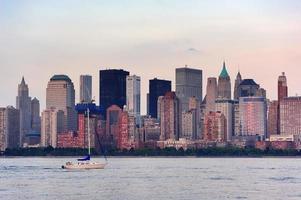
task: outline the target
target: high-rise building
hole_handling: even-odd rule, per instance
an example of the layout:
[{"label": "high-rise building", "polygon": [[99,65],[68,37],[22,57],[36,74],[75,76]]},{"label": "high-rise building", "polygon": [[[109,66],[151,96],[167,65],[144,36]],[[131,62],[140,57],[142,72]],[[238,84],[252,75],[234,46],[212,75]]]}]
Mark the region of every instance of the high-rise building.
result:
[{"label": "high-rise building", "polygon": [[126,105],[126,78],[129,74],[129,72],[121,69],[110,69],[106,70],[100,70],[99,73],[100,78],[99,85],[100,90],[99,95],[100,106],[101,106],[104,112],[105,113],[102,113],[105,118],[106,116],[106,111],[111,105],[115,105],[119,106],[120,109],[123,109],[124,105]]},{"label": "high-rise building", "polygon": [[278,110],[279,110],[278,108],[279,104],[278,101],[271,101],[273,102],[269,102],[267,112],[267,137],[271,136],[269,135],[274,135],[279,134],[278,127],[278,115],[279,117]]},{"label": "high-rise building", "polygon": [[92,99],[92,76],[90,75],[81,75],[80,78],[80,102],[82,102],[91,103]]},{"label": "high-rise building", "polygon": [[171,81],[166,80],[162,80],[155,78],[156,79],[149,80],[149,115],[153,118],[157,118],[157,113],[158,107],[157,109],[158,97],[160,96],[164,96],[166,93],[171,91]]},{"label": "high-rise building", "polygon": [[143,123],[144,137],[144,141],[147,142],[155,142],[160,140],[160,125],[159,121],[155,118],[151,118],[150,116],[145,116],[147,117],[143,117]]},{"label": "high-rise building", "polygon": [[243,97],[256,96],[257,92],[259,88],[259,85],[252,79],[245,79],[239,84],[238,89],[238,100],[239,98],[239,97]]},{"label": "high-rise building", "polygon": [[238,100],[239,98],[238,92],[238,88],[240,84],[242,81],[242,77],[240,73],[241,72],[238,72],[235,80],[234,91],[234,100]]},{"label": "high-rise building", "polygon": [[240,119],[239,106],[239,102],[235,100],[234,99],[233,110],[233,135],[236,136],[240,136],[241,134],[241,123]]},{"label": "high-rise building", "polygon": [[226,67],[225,62],[223,62],[223,67],[218,79],[218,98],[229,99],[231,99],[231,87],[230,76],[228,74]]},{"label": "high-rise building", "polygon": [[266,99],[262,97],[241,97],[239,101],[239,109],[241,128],[241,135],[244,136],[261,136],[259,137],[264,138],[266,137],[267,127],[267,108]]},{"label": "high-rise building", "polygon": [[18,95],[16,98],[16,107],[20,112],[20,137],[20,141],[19,143],[22,147],[25,140],[25,136],[30,132],[31,128],[31,97],[29,97],[29,90],[28,86],[25,82],[24,77],[22,77],[22,81],[21,82],[18,86]]},{"label": "high-rise building", "polygon": [[175,92],[167,92],[164,97],[159,99],[158,105],[160,106],[160,117],[161,131],[160,140],[164,140],[171,139],[175,140],[179,139],[179,100],[176,95]]},{"label": "high-rise building", "polygon": [[215,103],[217,96],[218,93],[217,88],[217,79],[214,77],[209,77],[207,81],[206,98],[206,113],[207,113],[211,111],[215,111]]},{"label": "high-rise building", "polygon": [[282,72],[282,75],[278,77],[278,100],[279,102],[285,98],[286,97],[288,97],[288,91],[287,80],[284,72]]},{"label": "high-rise building", "polygon": [[110,144],[111,147],[116,147],[118,142],[119,130],[119,126],[120,122],[119,122],[122,111],[122,110],[119,106],[115,105],[111,105],[107,110],[106,115],[106,139]]},{"label": "high-rise building", "polygon": [[214,112],[210,111],[209,113],[205,114],[204,125],[204,138],[202,138],[206,141],[223,142],[227,141],[226,140],[226,134],[227,128],[225,115],[220,112]]},{"label": "high-rise building", "polygon": [[64,130],[71,130],[75,131],[77,128],[77,120],[75,108],[75,92],[73,83],[69,77],[65,75],[54,75],[50,80],[48,83],[46,91],[46,109],[51,109],[55,108],[64,112]]},{"label": "high-rise building", "polygon": [[138,120],[140,117],[140,100],[141,96],[140,87],[141,83],[140,78],[141,77],[134,75],[130,76],[127,76],[126,83],[126,108],[128,112],[128,114],[133,116]]},{"label": "high-rise building", "polygon": [[42,120],[41,127],[41,146],[44,147],[51,146],[55,148],[56,146],[57,148],[57,142],[58,134],[64,131],[64,120],[65,116],[64,112],[55,108],[51,108],[43,111],[42,113],[41,122]]},{"label": "high-rise building", "polygon": [[189,68],[187,66],[183,68],[177,68],[176,71],[176,94],[180,101],[180,106],[181,112],[186,111],[188,111],[189,98],[191,97],[195,97],[200,100],[202,100],[202,70],[195,69]]},{"label": "high-rise building", "polygon": [[280,101],[280,134],[282,135],[291,134],[300,135],[301,133],[301,98],[300,96],[298,97],[285,97],[281,100]]},{"label": "high-rise building", "polygon": [[41,131],[41,125],[40,108],[40,104],[38,99],[37,98],[33,98],[31,102],[31,127],[32,131],[37,132],[35,133],[40,133]]},{"label": "high-rise building", "polygon": [[6,148],[17,148],[21,147],[20,140],[20,111],[16,109],[13,107],[7,107],[5,108],[0,108],[0,151],[5,151]]},{"label": "high-rise building", "polygon": [[216,108],[215,110],[220,112],[223,114],[224,114],[226,121],[226,128],[227,126],[226,133],[226,141],[230,141],[233,135],[233,119],[234,109],[233,104],[234,106],[234,101],[229,99],[217,99],[216,102]]}]

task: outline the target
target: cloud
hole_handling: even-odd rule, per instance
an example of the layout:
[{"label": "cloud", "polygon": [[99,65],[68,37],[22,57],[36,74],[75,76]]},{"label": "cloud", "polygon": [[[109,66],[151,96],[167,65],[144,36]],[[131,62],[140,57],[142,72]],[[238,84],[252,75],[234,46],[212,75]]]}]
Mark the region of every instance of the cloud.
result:
[{"label": "cloud", "polygon": [[188,48],[187,51],[190,52],[199,52],[199,50],[195,48],[191,47],[192,48]]}]

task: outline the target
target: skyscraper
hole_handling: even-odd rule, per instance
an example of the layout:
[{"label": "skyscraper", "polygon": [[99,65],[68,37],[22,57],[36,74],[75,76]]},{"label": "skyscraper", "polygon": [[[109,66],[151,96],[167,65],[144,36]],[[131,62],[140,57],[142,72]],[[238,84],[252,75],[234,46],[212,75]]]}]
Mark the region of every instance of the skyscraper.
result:
[{"label": "skyscraper", "polygon": [[298,97],[284,97],[280,102],[280,133],[281,135],[292,134],[300,135],[301,133],[301,98],[300,96]]},{"label": "skyscraper", "polygon": [[226,123],[226,136],[225,140],[228,141],[230,141],[232,136],[233,136],[233,119],[234,109],[233,104],[234,106],[234,101],[229,99],[217,99],[216,102],[216,111],[218,111],[225,115]]},{"label": "skyscraper", "polygon": [[107,70],[100,70],[99,73],[100,78],[99,85],[100,90],[99,95],[100,106],[101,106],[104,112],[102,113],[105,118],[106,116],[106,109],[112,105],[116,105],[121,109],[123,109],[124,105],[126,105],[126,78],[129,74],[129,72],[121,69],[120,70],[116,69],[109,69]]},{"label": "skyscraper", "polygon": [[278,100],[279,102],[285,98],[286,97],[288,97],[288,93],[287,80],[284,72],[282,72],[282,75],[278,77]]},{"label": "skyscraper", "polygon": [[217,79],[214,77],[209,77],[207,81],[206,98],[206,113],[209,113],[211,111],[215,111],[215,103],[217,96],[218,91],[217,90]]},{"label": "skyscraper", "polygon": [[268,106],[267,119],[267,136],[279,134],[278,127],[279,120],[278,119],[279,113],[278,115],[279,107],[278,101],[271,101],[273,102],[269,102]]},{"label": "skyscraper", "polygon": [[31,102],[31,129],[36,132],[39,133],[41,132],[41,126],[40,109],[40,104],[38,99],[37,98],[33,98]]},{"label": "skyscraper", "polygon": [[127,76],[126,83],[126,102],[128,114],[133,116],[137,118],[140,116],[140,99],[141,95],[140,88],[140,77],[135,75],[131,75],[133,76]]},{"label": "skyscraper", "polygon": [[202,100],[202,70],[195,69],[189,68],[187,66],[183,68],[177,68],[176,71],[176,94],[180,101],[180,104],[181,112],[186,111],[188,111],[189,98],[191,97],[195,97],[200,100]]},{"label": "skyscraper", "polygon": [[239,109],[241,128],[241,135],[246,136],[252,136],[256,135],[261,137],[264,138],[266,137],[267,127],[267,110],[266,99],[263,97],[241,97],[239,101]]},{"label": "skyscraper", "polygon": [[158,101],[158,97],[160,96],[164,96],[166,93],[171,91],[171,81],[166,80],[162,80],[155,78],[151,80],[149,80],[149,115],[154,118],[157,118],[157,112],[158,108],[157,107]]},{"label": "skyscraper", "polygon": [[41,130],[41,146],[44,147],[51,146],[55,148],[57,146],[57,142],[58,134],[64,131],[64,123],[65,113],[61,110],[59,110],[53,107],[54,108],[47,109],[42,112],[42,116],[41,119],[42,123]]},{"label": "skyscraper", "polygon": [[230,76],[228,74],[226,67],[225,62],[223,62],[223,67],[218,79],[218,98],[229,99],[231,99],[231,87]]},{"label": "skyscraper", "polygon": [[241,82],[242,82],[242,78],[240,72],[238,72],[235,80],[234,91],[234,100],[238,100],[239,98],[238,92],[238,88]]},{"label": "skyscraper", "polygon": [[77,128],[77,119],[75,109],[75,92],[73,83],[69,77],[65,75],[54,75],[50,80],[48,83],[46,91],[46,109],[51,109],[55,108],[64,112],[64,130],[74,130],[74,132]]},{"label": "skyscraper", "polygon": [[20,112],[20,138],[20,143],[18,143],[22,146],[25,140],[25,136],[30,132],[31,128],[31,99],[29,96],[29,91],[28,86],[25,82],[24,77],[22,77],[22,81],[21,82],[18,86],[18,95],[16,98],[16,107]]},{"label": "skyscraper", "polygon": [[241,97],[245,97],[256,96],[258,89],[259,89],[259,85],[252,79],[245,79],[239,84],[238,89],[238,100],[240,96]]},{"label": "skyscraper", "polygon": [[226,140],[226,131],[227,131],[226,119],[223,113],[219,112],[213,112],[211,111],[205,115],[204,124],[204,138],[202,138],[206,141],[223,142],[227,141]]},{"label": "skyscraper", "polygon": [[88,75],[81,75],[80,78],[80,102],[91,102],[92,98],[92,76]]},{"label": "skyscraper", "polygon": [[20,140],[20,111],[16,109],[10,106],[5,108],[0,108],[0,151],[5,151],[6,148],[17,148],[21,147]]},{"label": "skyscraper", "polygon": [[160,105],[160,117],[161,131],[160,140],[164,140],[171,139],[175,140],[179,139],[179,100],[176,95],[175,92],[167,92],[164,96],[164,97],[159,99],[158,102],[159,107]]}]

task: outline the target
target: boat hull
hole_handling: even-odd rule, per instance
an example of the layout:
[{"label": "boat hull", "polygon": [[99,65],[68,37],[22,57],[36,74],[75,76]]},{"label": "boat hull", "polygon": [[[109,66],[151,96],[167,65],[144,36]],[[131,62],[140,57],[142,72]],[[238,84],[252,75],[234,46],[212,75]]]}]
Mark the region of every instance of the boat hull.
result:
[{"label": "boat hull", "polygon": [[63,169],[104,169],[106,165],[106,163],[70,163],[72,164],[67,164],[62,166]]}]

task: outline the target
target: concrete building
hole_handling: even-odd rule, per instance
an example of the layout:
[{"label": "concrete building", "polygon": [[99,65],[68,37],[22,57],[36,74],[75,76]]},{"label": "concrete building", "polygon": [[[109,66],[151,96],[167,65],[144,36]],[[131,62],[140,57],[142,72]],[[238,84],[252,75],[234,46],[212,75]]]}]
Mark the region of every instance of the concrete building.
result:
[{"label": "concrete building", "polygon": [[278,122],[279,124],[278,118],[279,114],[278,113],[279,109],[279,105],[278,101],[273,101],[268,103],[267,120],[267,137],[269,137],[271,135],[275,135],[279,134],[278,127]]},{"label": "concrete building", "polygon": [[204,140],[210,142],[210,141],[219,142],[225,142],[226,140],[226,134],[227,128],[225,115],[220,112],[210,112],[205,115],[204,128]]},{"label": "concrete building", "polygon": [[166,80],[162,80],[155,78],[151,80],[149,80],[149,99],[148,97],[149,103],[149,115],[153,118],[157,118],[158,114],[157,112],[158,110],[158,100],[159,96],[164,96],[166,93],[171,91],[171,81]]},{"label": "concrete building", "polygon": [[21,147],[20,140],[20,111],[11,106],[4,108],[0,108],[0,151],[5,151],[6,148],[17,148]]},{"label": "concrete building", "polygon": [[280,134],[283,135],[287,135],[291,134],[296,135],[300,135],[301,133],[301,98],[300,96],[298,97],[285,97],[281,100],[280,101]]},{"label": "concrete building", "polygon": [[242,81],[242,77],[240,73],[241,72],[238,72],[235,80],[234,91],[234,100],[239,100],[238,87]]},{"label": "concrete building", "polygon": [[63,121],[64,123],[63,130],[74,131],[76,131],[77,127],[77,118],[75,108],[75,92],[73,83],[69,77],[65,75],[54,75],[50,80],[48,83],[46,91],[46,109],[51,109],[56,108],[54,109],[60,110],[64,112],[64,117]]},{"label": "concrete building", "polygon": [[288,91],[287,80],[284,72],[281,73],[283,74],[278,77],[278,102],[279,102],[285,98],[288,97]]},{"label": "concrete building", "polygon": [[134,116],[137,120],[137,124],[139,123],[140,117],[140,105],[141,99],[140,101],[141,96],[140,85],[141,85],[141,81],[139,76],[133,75],[131,76],[127,76],[126,81],[126,108],[129,114],[129,115]]},{"label": "concrete building", "polygon": [[92,100],[92,76],[90,75],[81,75],[80,78],[80,102],[84,102],[88,103],[89,101],[89,104]]},{"label": "concrete building", "polygon": [[16,98],[16,107],[20,112],[20,132],[19,130],[20,136],[20,141],[19,143],[22,147],[25,140],[25,136],[30,132],[31,128],[31,97],[29,97],[29,90],[28,86],[25,82],[24,77],[22,77],[22,81],[21,82],[18,86],[18,95]]},{"label": "concrete building", "polygon": [[215,111],[215,101],[217,98],[218,93],[217,88],[217,79],[214,77],[209,77],[207,81],[206,98],[206,113],[209,113],[211,111]]},{"label": "concrete building", "polygon": [[240,117],[239,106],[239,102],[235,100],[233,106],[233,135],[236,136],[240,136],[241,134],[241,124]]},{"label": "concrete building", "polygon": [[191,97],[195,97],[200,100],[203,98],[202,95],[202,70],[195,69],[186,67],[180,68],[176,68],[176,94],[180,101],[180,110],[181,112],[186,111],[188,111],[189,103],[189,98]]},{"label": "concrete building", "polygon": [[145,142],[159,141],[160,139],[160,123],[157,118],[152,118],[149,116],[145,116],[147,117],[144,117],[142,121],[143,121],[143,127],[144,131],[143,140]]},{"label": "concrete building", "polygon": [[40,133],[41,131],[41,125],[40,108],[40,104],[38,99],[37,98],[33,98],[31,102],[31,130],[37,133]]},{"label": "concrete building", "polygon": [[239,104],[239,109],[241,128],[241,135],[244,136],[253,136],[255,135],[260,137],[264,139],[266,137],[267,129],[267,108],[266,99],[262,97],[240,97]]},{"label": "concrete building", "polygon": [[115,105],[111,105],[107,110],[106,115],[107,113],[106,122],[106,139],[110,144],[111,147],[117,147],[118,138],[119,134],[119,122],[122,111],[122,110],[119,106]]},{"label": "concrete building", "polygon": [[179,139],[179,100],[176,95],[175,92],[167,92],[164,97],[159,99],[158,105],[160,106],[160,117],[161,131],[160,140],[164,140],[171,139],[175,140]]},{"label": "concrete building", "polygon": [[226,67],[225,62],[223,62],[223,67],[218,79],[218,98],[227,99],[231,99],[231,85],[230,76],[228,74]]},{"label": "concrete building", "polygon": [[106,119],[106,113],[105,113],[108,108],[113,105],[117,105],[120,109],[123,109],[124,105],[126,105],[126,78],[129,74],[129,72],[121,69],[109,69],[107,70],[100,70],[99,73],[100,78],[99,83],[100,92],[99,93],[99,99],[100,105],[103,109],[103,115]]},{"label": "concrete building", "polygon": [[50,108],[50,109],[43,110],[41,119],[42,123],[41,130],[41,146],[44,147],[51,146],[55,148],[56,146],[57,148],[57,142],[58,134],[63,132],[64,130],[65,132],[64,125],[64,119],[65,117],[64,112],[55,108]]},{"label": "concrete building", "polygon": [[215,103],[216,107],[215,111],[220,112],[225,116],[227,128],[226,131],[226,141],[230,141],[233,135],[233,131],[234,107],[234,102],[233,100],[225,99],[217,99]]}]

